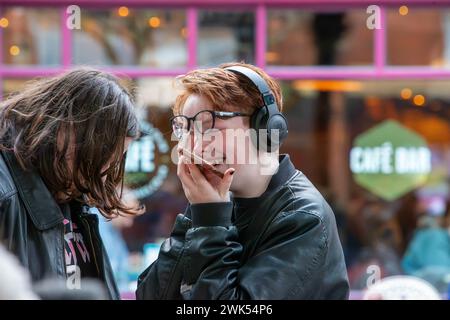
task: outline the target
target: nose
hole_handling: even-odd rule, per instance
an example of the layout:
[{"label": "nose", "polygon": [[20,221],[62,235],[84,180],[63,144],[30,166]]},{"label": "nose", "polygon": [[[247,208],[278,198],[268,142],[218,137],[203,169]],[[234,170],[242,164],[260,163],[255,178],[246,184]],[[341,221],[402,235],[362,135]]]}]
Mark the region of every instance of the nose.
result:
[{"label": "nose", "polygon": [[202,138],[202,135],[196,134],[198,135],[193,135],[193,152],[198,155],[202,156],[203,154],[204,142]]},{"label": "nose", "polygon": [[189,151],[193,151],[194,149],[194,134],[192,130],[190,132],[182,136],[177,145],[177,150],[179,154],[182,153],[183,153],[183,149],[187,149]]},{"label": "nose", "polygon": [[209,145],[212,145],[215,140],[213,139],[206,139],[204,134],[197,133],[192,130],[188,134],[184,135],[182,139],[178,142],[177,149],[178,153],[182,153],[184,149],[191,151],[197,155],[202,156]]}]

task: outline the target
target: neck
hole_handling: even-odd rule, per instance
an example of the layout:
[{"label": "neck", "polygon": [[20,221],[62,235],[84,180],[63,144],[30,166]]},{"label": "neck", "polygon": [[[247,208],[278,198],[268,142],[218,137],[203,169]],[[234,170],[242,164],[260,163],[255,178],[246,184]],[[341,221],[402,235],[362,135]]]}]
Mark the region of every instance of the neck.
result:
[{"label": "neck", "polygon": [[234,197],[243,198],[252,198],[261,196],[267,189],[269,183],[272,177],[273,176],[267,175],[258,175],[251,179],[246,179],[247,181],[240,186],[241,187],[234,191],[233,192]]},{"label": "neck", "polygon": [[[265,162],[259,162],[257,165],[248,165],[241,169],[241,179],[242,181],[233,192],[234,197],[243,198],[252,198],[261,196],[266,190],[271,180],[273,175],[277,170],[279,165],[278,156],[272,156],[267,158]],[[263,163],[264,166],[260,164]]]}]

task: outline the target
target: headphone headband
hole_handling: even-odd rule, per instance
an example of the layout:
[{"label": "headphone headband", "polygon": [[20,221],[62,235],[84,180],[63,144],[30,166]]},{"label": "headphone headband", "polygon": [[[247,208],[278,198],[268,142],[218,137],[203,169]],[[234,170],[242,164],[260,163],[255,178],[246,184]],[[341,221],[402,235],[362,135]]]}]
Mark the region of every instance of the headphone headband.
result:
[{"label": "headphone headband", "polygon": [[[273,147],[278,147],[288,134],[287,122],[277,106],[274,94],[264,79],[256,72],[248,67],[240,66],[231,66],[224,69],[234,73],[242,75],[252,82],[253,84],[258,90],[261,95],[264,105],[260,108],[255,110],[255,111],[251,118],[251,127],[258,132],[262,129],[267,130],[267,141],[262,143],[267,151],[271,151]],[[278,141],[271,141],[271,134],[272,130],[279,130],[279,137]],[[260,148],[259,134],[257,134],[254,142],[258,149]]]},{"label": "headphone headband", "polygon": [[276,103],[275,97],[272,91],[265,80],[256,72],[249,68],[241,66],[231,66],[224,69],[232,72],[236,74],[240,74],[244,76],[253,83],[253,84],[259,91],[261,95],[264,106],[267,107],[268,111],[270,115],[275,114],[280,112]]},{"label": "headphone headband", "polygon": [[[263,97],[268,96],[270,93],[273,97],[273,93],[269,87],[266,82],[258,73],[253,70],[246,67],[240,66],[231,66],[233,67],[228,67],[224,69],[227,70],[231,71],[235,73],[241,74],[247,78],[256,86]],[[265,104],[266,103],[266,99],[264,99]],[[271,105],[274,101],[271,103],[267,103]]]}]

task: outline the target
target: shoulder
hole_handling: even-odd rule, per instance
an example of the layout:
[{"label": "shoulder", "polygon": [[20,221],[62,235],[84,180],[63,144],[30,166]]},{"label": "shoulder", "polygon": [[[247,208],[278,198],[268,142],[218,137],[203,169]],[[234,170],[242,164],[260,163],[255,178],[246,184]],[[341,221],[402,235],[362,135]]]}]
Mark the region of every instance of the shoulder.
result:
[{"label": "shoulder", "polygon": [[332,209],[322,195],[306,176],[302,172],[298,171],[296,175],[286,183],[285,187],[289,195],[288,199],[289,203],[289,212],[296,212],[300,215],[306,214],[315,216],[318,220],[324,223],[329,223],[331,218],[334,222],[334,214]]},{"label": "shoulder", "polygon": [[17,194],[17,189],[14,183],[13,179],[7,166],[0,152],[0,202],[1,202]]},{"label": "shoulder", "polygon": [[306,234],[315,239],[316,244],[324,245],[326,247],[329,242],[335,240],[337,231],[336,222],[333,211],[324,198],[304,174],[298,171],[291,179],[290,178],[278,193],[273,196],[273,201],[271,210],[276,210],[276,213],[269,223],[267,230],[268,234],[289,234],[294,237]]}]

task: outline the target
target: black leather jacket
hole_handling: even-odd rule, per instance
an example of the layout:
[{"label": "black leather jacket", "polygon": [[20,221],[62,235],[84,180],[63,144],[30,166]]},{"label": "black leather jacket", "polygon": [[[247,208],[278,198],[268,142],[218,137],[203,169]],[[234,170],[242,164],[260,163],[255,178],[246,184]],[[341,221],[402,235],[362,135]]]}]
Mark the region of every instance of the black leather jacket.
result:
[{"label": "black leather jacket", "polygon": [[[7,152],[0,152],[0,241],[17,256],[20,261],[29,271],[33,282],[47,278],[66,278],[66,272],[64,250],[64,233],[63,216],[59,207],[39,175],[34,172],[23,171],[12,154]],[[92,236],[91,243],[96,263],[103,281],[111,299],[119,299],[119,294],[113,276],[112,270],[98,231],[98,217],[94,214],[82,214],[80,219],[85,227],[89,229]]]},{"label": "black leather jacket", "polygon": [[338,235],[334,215],[330,207],[305,175],[295,169],[287,156],[282,156],[278,172],[273,176],[265,193],[252,202],[257,205],[248,214],[253,215],[248,224],[239,225],[236,207],[237,199],[228,203],[200,204],[191,205],[184,215],[178,215],[171,237],[162,244],[158,258],[138,279],[137,299],[223,299],[227,300],[248,299],[347,299],[349,292],[348,279],[341,244]]}]

